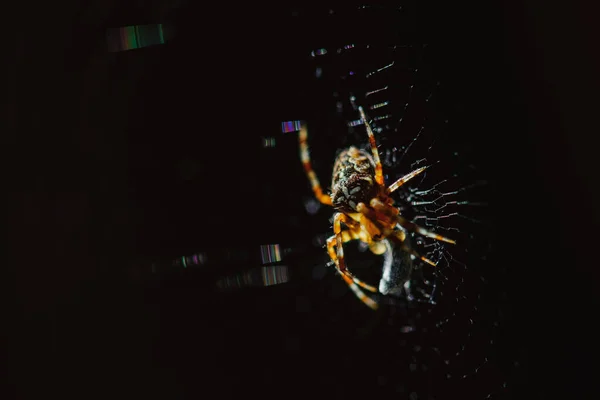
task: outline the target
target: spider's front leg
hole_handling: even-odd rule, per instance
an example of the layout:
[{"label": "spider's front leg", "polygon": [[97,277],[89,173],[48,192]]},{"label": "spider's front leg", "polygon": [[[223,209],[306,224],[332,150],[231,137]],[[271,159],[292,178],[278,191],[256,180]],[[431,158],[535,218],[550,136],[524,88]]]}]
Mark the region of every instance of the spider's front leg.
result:
[{"label": "spider's front leg", "polygon": [[[356,222],[342,213],[336,213],[334,219],[334,236],[331,236],[327,241],[327,246],[330,257],[334,262],[338,271],[343,276],[348,278],[361,287],[372,292],[377,292],[376,288],[363,282],[357,278],[347,269],[344,258],[343,247],[343,243],[352,240],[359,238],[357,233],[358,225]],[[341,222],[343,222],[352,229],[350,230],[342,231],[341,226]],[[335,251],[332,247],[336,247]]]},{"label": "spider's front leg", "polygon": [[452,240],[433,232],[427,230],[401,216],[396,208],[383,203],[383,202],[376,198],[371,200],[370,205],[373,209],[369,209],[364,203],[357,204],[357,211],[366,216],[367,218],[375,220],[383,220],[387,223],[393,223],[393,225],[399,225],[408,232],[414,232],[427,237],[452,244],[456,244],[456,241]]},{"label": "spider's front leg", "polygon": [[379,153],[377,147],[375,136],[369,123],[362,107],[358,108],[362,120],[366,127],[367,132],[374,162],[375,162],[375,179],[378,184],[382,186],[385,184],[384,180],[382,164],[380,160]]},{"label": "spider's front leg", "polygon": [[[372,299],[363,292],[357,283],[355,283],[355,278],[348,271],[342,272],[338,266],[338,258],[334,247],[336,247],[336,236],[334,235],[327,240],[327,247],[330,256],[342,278],[357,297],[361,301],[370,308],[374,310],[378,309],[379,305],[376,301]],[[342,231],[341,233],[344,238],[344,242],[355,239],[350,231]],[[364,285],[369,286],[361,282]]]},{"label": "spider's front leg", "polygon": [[325,205],[332,205],[331,197],[322,190],[320,183],[312,167],[307,141],[307,128],[305,122],[301,126],[299,133],[299,141],[300,157],[306,174],[310,183],[316,199]]}]

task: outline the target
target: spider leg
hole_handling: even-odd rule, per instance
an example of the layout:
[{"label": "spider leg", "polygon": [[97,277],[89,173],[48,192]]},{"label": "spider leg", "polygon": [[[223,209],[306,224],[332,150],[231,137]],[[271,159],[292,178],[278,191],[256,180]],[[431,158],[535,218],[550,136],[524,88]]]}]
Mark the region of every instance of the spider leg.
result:
[{"label": "spider leg", "polygon": [[407,174],[400,178],[392,184],[387,188],[387,193],[389,194],[393,192],[403,185],[411,179],[418,175],[428,168],[430,166],[426,166],[417,169]]},{"label": "spider leg", "polygon": [[336,269],[342,276],[346,281],[346,277],[359,286],[369,291],[376,293],[377,289],[374,287],[365,283],[356,277],[350,272],[347,269],[343,260],[343,250],[341,251],[342,255],[340,259],[340,253],[339,248],[337,244],[337,236],[335,235],[330,237],[327,241],[327,247],[329,255],[336,267]]},{"label": "spider leg", "polygon": [[[336,245],[336,235],[330,237],[327,241],[327,247],[330,257],[334,262],[338,271],[343,279],[357,297],[360,300],[369,307],[375,311],[378,307],[378,303],[365,294],[361,289],[355,282],[352,277],[345,273],[341,272],[338,266],[336,250],[335,252],[334,248]],[[341,232],[342,235],[345,242],[356,239],[355,235],[350,231],[345,230]]]},{"label": "spider leg", "polygon": [[[402,247],[401,249],[429,264],[436,267],[436,263],[419,254],[405,243],[406,233],[402,230],[395,231],[388,228],[383,230],[383,234],[385,237],[389,237]],[[382,221],[382,214],[385,215],[387,221],[391,224],[395,225],[394,222],[399,216],[399,210],[395,207],[385,204],[377,198],[373,198],[370,203],[371,207],[377,212],[375,217]],[[360,216],[367,218],[364,213]],[[363,211],[368,210],[368,208],[364,208]]]},{"label": "spider leg", "polygon": [[421,235],[435,239],[441,241],[453,244],[456,244],[456,241],[447,238],[438,234],[429,231],[410,221],[399,215],[397,215],[396,218],[398,225],[399,225],[408,231],[413,232],[419,233]]},{"label": "spider leg", "polygon": [[378,310],[379,304],[368,296],[361,290],[359,286],[354,283],[351,278],[347,277],[346,275],[342,275],[342,277],[347,284],[357,297],[365,304],[373,310]]},{"label": "spider leg", "polygon": [[[364,214],[359,214],[359,222],[357,223],[353,220],[356,226],[351,228],[357,230],[356,234],[356,238],[369,245],[370,251],[376,255],[381,255],[385,253],[387,249],[385,244],[381,241],[377,241],[373,240],[373,236],[381,236],[381,231],[378,226],[374,225]],[[365,232],[360,236],[360,229],[364,229]]]},{"label": "spider leg", "polygon": [[[366,216],[366,218],[373,221],[392,222],[394,226],[398,225],[406,230],[410,232],[414,232],[427,237],[453,244],[456,244],[456,241],[444,237],[438,234],[431,232],[408,220],[397,213],[395,208],[384,204],[377,199],[373,199],[371,203],[375,209],[371,209],[363,203],[359,203],[356,208],[357,211]],[[385,229],[383,234],[388,234],[391,230]]]},{"label": "spider leg", "polygon": [[322,203],[326,205],[332,205],[332,201],[330,196],[324,193],[322,189],[318,179],[315,173],[312,168],[309,151],[307,143],[307,128],[305,123],[302,123],[299,133],[299,137],[300,157],[303,163],[304,169],[311,184],[314,193],[316,198]]},{"label": "spider leg", "polygon": [[407,245],[405,240],[406,236],[405,232],[401,230],[397,230],[392,232],[389,236],[395,243],[399,244],[401,249],[406,252],[410,254],[435,267],[438,264],[421,255],[413,249]]},{"label": "spider leg", "polygon": [[378,184],[384,186],[384,178],[383,174],[381,161],[379,155],[375,138],[374,134],[368,122],[363,109],[360,105],[358,108],[362,120],[366,127],[369,140],[375,164],[375,179]]},{"label": "spider leg", "polygon": [[[370,205],[377,213],[378,221],[382,221],[389,225],[395,225],[395,221],[396,217],[400,213],[399,209],[390,204],[383,203],[379,198],[375,197],[370,201]],[[386,217],[382,220],[382,215]],[[361,215],[365,215],[364,213]]]},{"label": "spider leg", "polygon": [[[376,288],[363,282],[357,278],[347,269],[344,258],[343,249],[343,243],[350,240],[359,239],[358,231],[341,231],[341,221],[351,226],[357,226],[355,221],[352,220],[343,213],[337,213],[334,218],[334,235],[327,240],[327,244],[329,255],[335,263],[337,269],[341,274],[350,278],[354,283],[367,290],[373,292],[377,292]],[[332,250],[335,245],[336,251]],[[343,232],[349,232],[346,234]]]},{"label": "spider leg", "polygon": [[[376,255],[382,255],[387,249],[386,245],[381,241],[374,241],[369,237],[365,238],[360,236],[359,232],[352,230],[341,230],[342,238],[342,242],[345,243],[352,240],[360,240],[365,243],[368,244],[370,251]],[[335,249],[334,249],[337,245],[336,240],[336,236],[334,235],[327,240],[328,250],[330,257],[334,262],[337,258],[337,254]]]}]

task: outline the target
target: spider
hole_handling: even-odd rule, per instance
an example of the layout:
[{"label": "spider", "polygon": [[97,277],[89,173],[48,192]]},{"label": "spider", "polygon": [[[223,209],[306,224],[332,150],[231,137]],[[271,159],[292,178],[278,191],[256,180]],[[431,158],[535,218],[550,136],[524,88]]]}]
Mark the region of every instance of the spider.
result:
[{"label": "spider", "polygon": [[[395,191],[411,179],[425,171],[429,166],[421,167],[410,172],[386,187],[384,180],[383,171],[374,135],[363,109],[359,105],[358,110],[367,132],[372,155],[353,146],[342,151],[334,162],[330,195],[324,193],[311,164],[307,142],[307,128],[305,123],[301,124],[299,132],[300,157],[316,198],[323,204],[331,206],[335,209],[333,224],[334,235],[328,238],[326,243],[327,251],[337,271],[359,299],[374,311],[378,308],[378,303],[363,292],[361,288],[377,294],[378,289],[360,280],[349,271],[344,258],[343,243],[353,240],[359,240],[367,244],[372,253],[382,255],[390,248],[389,241],[398,245],[401,250],[433,266],[434,262],[418,254],[409,244],[408,233],[415,233],[454,245],[455,241],[429,231],[408,220],[401,215],[399,209],[394,206],[394,200],[389,196]],[[347,228],[342,230],[342,223]]]}]

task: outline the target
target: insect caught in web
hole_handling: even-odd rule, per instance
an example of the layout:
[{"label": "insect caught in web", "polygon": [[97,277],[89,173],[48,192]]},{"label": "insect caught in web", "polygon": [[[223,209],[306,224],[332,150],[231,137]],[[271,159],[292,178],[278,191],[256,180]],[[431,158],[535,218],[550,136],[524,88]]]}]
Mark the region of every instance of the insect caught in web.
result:
[{"label": "insect caught in web", "polygon": [[[426,170],[428,166],[418,168],[401,177],[389,186],[385,184],[382,166],[373,132],[362,107],[358,107],[361,119],[366,128],[372,154],[352,146],[342,151],[334,162],[330,195],[324,193],[311,164],[307,141],[307,128],[305,122],[300,126],[299,137],[300,157],[316,198],[322,203],[333,207],[336,212],[333,219],[334,234],[326,240],[327,251],[338,272],[350,288],[361,301],[373,310],[378,309],[378,302],[364,293],[362,289],[375,293],[380,290],[360,280],[349,271],[344,258],[343,243],[355,240],[363,241],[374,254],[381,255],[385,253],[392,241],[400,250],[435,267],[434,262],[418,254],[410,244],[409,235],[414,233],[452,244],[456,242],[421,227],[400,215],[400,210],[394,206],[394,201],[390,195],[399,188],[413,178]],[[342,230],[342,223],[347,228]]]}]

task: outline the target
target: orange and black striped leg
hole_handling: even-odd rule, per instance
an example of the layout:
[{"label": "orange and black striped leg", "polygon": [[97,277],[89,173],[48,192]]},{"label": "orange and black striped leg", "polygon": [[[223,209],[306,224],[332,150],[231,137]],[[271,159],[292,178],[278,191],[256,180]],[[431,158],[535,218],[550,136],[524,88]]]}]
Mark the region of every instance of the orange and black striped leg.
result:
[{"label": "orange and black striped leg", "polygon": [[[369,204],[372,209],[377,213],[377,221],[383,222],[387,225],[395,226],[396,216],[400,213],[399,209],[390,204],[386,203],[376,197],[371,200]],[[366,214],[362,214],[363,216]]]},{"label": "orange and black striped leg", "polygon": [[365,294],[360,288],[352,279],[345,275],[342,275],[342,277],[356,296],[366,305],[373,310],[377,310],[379,306],[377,302]]},{"label": "orange and black striped leg", "polygon": [[365,215],[361,214],[359,217],[358,227],[357,231],[363,234],[361,235],[356,234],[360,240],[369,245],[369,248],[371,252],[377,255],[381,255],[385,253],[387,249],[383,241],[377,240],[373,240],[374,237],[384,237],[383,232],[380,227],[373,223],[371,220],[367,219]]},{"label": "orange and black striped leg", "polygon": [[400,178],[392,184],[387,188],[387,192],[388,194],[393,192],[410,180],[424,171],[429,167],[427,166],[416,169]]},{"label": "orange and black striped leg", "polygon": [[362,120],[366,127],[369,140],[375,165],[375,179],[378,184],[384,186],[384,180],[381,161],[379,155],[375,138],[374,134],[366,117],[363,108],[359,106],[359,112]]},{"label": "orange and black striped leg", "polygon": [[337,238],[340,236],[345,239],[352,240],[359,238],[357,236],[349,231],[342,231],[338,237],[338,235],[334,235],[327,239],[327,249],[330,257],[334,263],[338,272],[342,275],[350,279],[362,288],[372,292],[377,292],[376,288],[363,282],[352,274],[346,267],[343,254],[343,246],[341,252],[337,243]]},{"label": "orange and black striped leg", "polygon": [[391,239],[397,244],[399,245],[402,250],[408,253],[430,265],[434,267],[438,265],[436,263],[421,255],[413,249],[406,244],[406,233],[401,230],[393,231],[389,237]]},{"label": "orange and black striped leg", "polygon": [[[359,207],[363,212],[360,218],[377,218],[377,220],[384,220],[382,217],[385,216],[385,220],[393,223],[399,215],[399,210],[392,206],[386,204],[377,198],[373,198],[370,203],[371,206],[375,212],[363,206]],[[385,237],[389,237],[395,242],[400,245],[401,249],[429,264],[433,266],[437,266],[434,262],[419,254],[408,246],[405,244],[406,237],[406,233],[402,230],[384,229],[383,234]]]},{"label": "orange and black striped leg", "polygon": [[[412,232],[441,241],[453,244],[456,244],[456,241],[444,237],[438,234],[429,231],[408,220],[400,215],[397,215],[391,220],[396,222],[394,226],[398,225],[408,231]],[[390,220],[391,216],[388,212],[384,212],[367,207],[364,203],[359,203],[356,208],[356,210],[365,216],[368,220],[377,221],[386,221]],[[391,233],[390,229],[386,229],[383,233],[385,237]]]},{"label": "orange and black striped leg", "polygon": [[336,264],[339,272],[349,277],[357,284],[361,287],[372,292],[377,292],[376,288],[363,282],[357,278],[347,269],[344,258],[343,249],[343,236],[341,228],[341,221],[350,226],[356,226],[356,222],[342,213],[336,213],[334,217],[334,233],[336,241],[336,256],[337,261]]},{"label": "orange and black striped leg", "polygon": [[300,157],[302,161],[304,169],[310,182],[316,198],[322,203],[326,205],[332,205],[332,201],[330,196],[324,193],[317,177],[312,168],[307,141],[307,128],[305,123],[303,121],[299,133],[299,139]]},{"label": "orange and black striped leg", "polygon": [[[335,249],[336,245],[336,234],[327,240],[327,247],[330,257],[336,266],[337,271],[339,272],[342,278],[357,297],[367,306],[374,310],[378,309],[378,303],[365,294],[354,280],[354,278],[347,272],[342,272],[338,266],[338,257]],[[352,240],[357,239],[357,235],[353,232],[346,230],[341,232],[341,236],[343,236],[343,241],[346,242]]]},{"label": "orange and black striped leg", "polygon": [[[386,245],[381,241],[373,241],[371,235],[381,234],[381,232],[377,227],[373,226],[371,222],[366,219],[364,215],[361,215],[359,223],[350,218],[345,218],[344,222],[350,229],[341,231],[342,237],[342,243],[345,243],[351,240],[359,240],[368,245],[371,252],[377,255],[383,255],[387,250]],[[328,244],[331,246],[328,249],[330,255],[333,260],[337,259],[337,254],[334,248],[337,245],[336,234],[329,238]],[[367,230],[361,235],[361,229]]]},{"label": "orange and black striped leg", "polygon": [[396,218],[398,225],[410,232],[414,232],[424,236],[432,238],[436,240],[446,242],[452,244],[456,244],[456,241],[447,238],[438,234],[429,231],[423,228],[399,215]]}]

